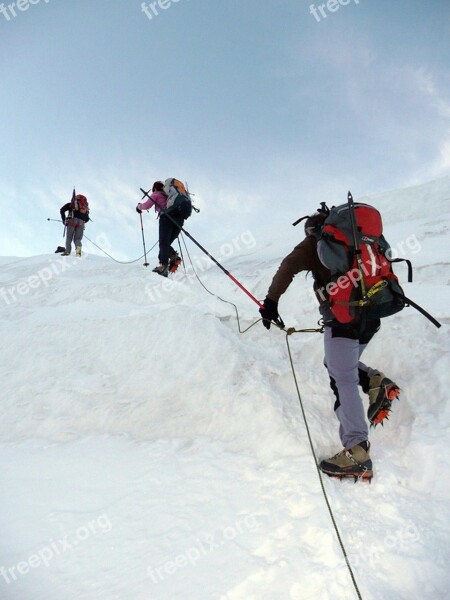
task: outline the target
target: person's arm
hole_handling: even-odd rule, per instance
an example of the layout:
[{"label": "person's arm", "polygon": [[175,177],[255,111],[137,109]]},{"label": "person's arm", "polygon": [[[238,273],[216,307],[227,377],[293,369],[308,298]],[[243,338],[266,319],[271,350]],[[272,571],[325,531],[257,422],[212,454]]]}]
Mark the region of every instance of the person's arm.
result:
[{"label": "person's arm", "polygon": [[65,213],[70,210],[71,206],[71,204],[70,202],[66,204],[60,209],[60,214],[62,222],[65,223]]},{"label": "person's arm", "polygon": [[310,238],[305,238],[289,255],[284,258],[279,268],[272,281],[262,307],[259,311],[263,319],[263,326],[270,330],[271,321],[275,323],[284,328],[284,324],[278,313],[278,302],[282,294],[284,294],[298,272],[313,270],[314,253],[316,252],[315,241]]},{"label": "person's arm", "polygon": [[146,201],[142,203],[138,203],[137,208],[141,211],[146,210],[154,206],[155,202],[152,198],[151,195]]},{"label": "person's arm", "polygon": [[306,238],[300,244],[296,246],[292,252],[284,258],[277,272],[274,277],[267,293],[267,297],[276,302],[278,302],[280,298],[286,291],[292,282],[296,274],[303,271],[309,271],[313,269],[313,254],[315,251],[315,242],[310,238]]}]

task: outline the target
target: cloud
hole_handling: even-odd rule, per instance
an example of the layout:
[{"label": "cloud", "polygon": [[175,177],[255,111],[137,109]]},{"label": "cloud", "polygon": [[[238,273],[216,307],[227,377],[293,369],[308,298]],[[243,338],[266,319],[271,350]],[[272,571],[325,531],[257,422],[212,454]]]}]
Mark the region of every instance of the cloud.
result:
[{"label": "cloud", "polygon": [[[445,97],[444,93],[440,88],[436,75],[426,68],[422,66],[412,71],[411,78],[416,84],[418,90],[429,101],[429,106],[435,110],[438,115],[446,119],[450,119],[450,100]],[[445,81],[450,81],[450,71],[446,71],[441,74],[440,80]]]}]

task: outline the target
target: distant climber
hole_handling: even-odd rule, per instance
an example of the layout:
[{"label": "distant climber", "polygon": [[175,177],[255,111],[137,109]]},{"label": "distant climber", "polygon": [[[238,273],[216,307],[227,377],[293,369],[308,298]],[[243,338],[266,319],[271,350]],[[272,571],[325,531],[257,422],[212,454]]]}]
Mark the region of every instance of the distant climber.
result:
[{"label": "distant climber", "polygon": [[71,201],[64,205],[60,210],[61,219],[66,228],[66,237],[65,252],[61,253],[62,256],[67,256],[71,254],[72,241],[74,243],[76,251],[76,256],[81,257],[82,241],[85,225],[89,220],[89,205],[86,196],[79,194],[75,194],[75,189]]},{"label": "distant climber", "polygon": [[175,272],[178,268],[181,262],[181,258],[171,245],[179,235],[184,223],[185,217],[182,212],[176,208],[170,211],[170,218],[165,212],[167,208],[168,196],[164,190],[165,184],[161,181],[156,181],[152,187],[152,192],[146,201],[137,205],[136,210],[139,213],[154,207],[159,219],[159,251],[158,258],[160,264],[152,270],[162,276],[167,277],[169,272]]}]

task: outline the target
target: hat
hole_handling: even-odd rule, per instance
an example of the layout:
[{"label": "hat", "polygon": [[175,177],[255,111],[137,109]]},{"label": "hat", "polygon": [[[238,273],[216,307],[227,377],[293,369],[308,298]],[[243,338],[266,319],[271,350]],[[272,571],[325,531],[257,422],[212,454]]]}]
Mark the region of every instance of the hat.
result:
[{"label": "hat", "polygon": [[152,192],[159,191],[163,191],[164,187],[164,183],[161,181],[155,181],[152,187]]},{"label": "hat", "polygon": [[323,212],[318,212],[313,215],[308,217],[305,221],[304,229],[305,231],[305,235],[315,235],[320,233],[321,228],[325,220],[326,216]]}]

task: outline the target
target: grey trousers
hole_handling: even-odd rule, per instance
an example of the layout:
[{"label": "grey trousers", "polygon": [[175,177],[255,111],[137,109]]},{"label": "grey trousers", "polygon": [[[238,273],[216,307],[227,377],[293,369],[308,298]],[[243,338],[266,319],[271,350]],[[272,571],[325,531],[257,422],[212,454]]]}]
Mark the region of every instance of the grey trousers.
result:
[{"label": "grey trousers", "polygon": [[66,244],[65,248],[67,253],[71,252],[72,240],[77,248],[82,246],[81,241],[83,237],[85,222],[81,219],[73,218],[69,219],[66,225]]},{"label": "grey trousers", "polygon": [[362,334],[346,327],[326,327],[324,336],[325,354],[324,362],[330,378],[330,385],[336,399],[334,407],[335,413],[339,421],[339,435],[344,448],[351,448],[361,442],[368,440],[368,423],[366,419],[364,406],[359,391],[359,384],[368,393],[369,378],[380,372],[369,367],[359,360],[368,343],[379,328],[379,321],[371,324]]}]

